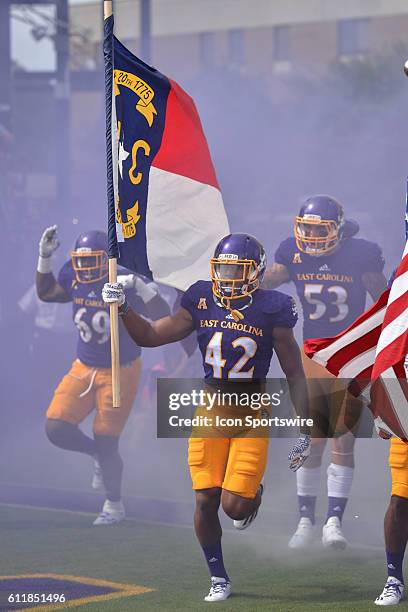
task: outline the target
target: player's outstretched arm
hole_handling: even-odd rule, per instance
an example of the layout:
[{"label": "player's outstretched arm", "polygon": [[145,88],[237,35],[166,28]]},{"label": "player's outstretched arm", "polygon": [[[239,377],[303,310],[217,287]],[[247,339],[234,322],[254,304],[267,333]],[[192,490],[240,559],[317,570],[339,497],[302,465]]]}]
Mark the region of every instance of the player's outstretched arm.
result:
[{"label": "player's outstretched arm", "polygon": [[290,277],[289,272],[286,266],[278,263],[273,263],[272,267],[268,267],[265,272],[264,279],[262,285],[262,289],[272,289],[276,288],[285,283],[290,281]]},{"label": "player's outstretched arm", "polygon": [[[291,398],[298,416],[303,419],[309,419],[309,408],[308,389],[301,358],[300,350],[294,336],[291,328],[281,327],[276,327],[273,331],[274,346],[279,362],[288,382]],[[310,429],[307,425],[303,425],[300,430],[302,434],[310,435]]]},{"label": "player's outstretched arm", "polygon": [[126,301],[124,290],[120,283],[105,283],[102,293],[102,296],[105,303],[117,303],[119,307],[119,313],[131,338],[140,346],[145,347],[155,347],[174,342],[180,341],[192,332],[194,328],[193,322],[190,313],[185,309],[180,307],[175,314],[163,317],[154,322],[150,322],[144,319],[132,310]]},{"label": "player's outstretched arm", "polygon": [[60,245],[57,234],[57,226],[55,225],[48,228],[44,231],[39,244],[39,254],[36,277],[36,288],[39,299],[45,302],[53,302],[64,303],[72,300],[67,294],[61,285],[57,282],[51,269],[52,259],[53,254]]}]

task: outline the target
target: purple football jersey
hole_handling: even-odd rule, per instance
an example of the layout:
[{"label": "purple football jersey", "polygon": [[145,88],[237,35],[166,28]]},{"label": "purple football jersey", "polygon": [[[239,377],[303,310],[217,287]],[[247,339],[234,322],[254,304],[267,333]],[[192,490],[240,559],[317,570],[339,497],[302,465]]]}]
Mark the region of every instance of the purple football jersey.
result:
[{"label": "purple football jersey", "polygon": [[211,281],[198,281],[185,292],[181,300],[181,306],[191,314],[197,334],[197,338],[203,361],[206,380],[217,379],[248,381],[252,380],[263,381],[267,376],[273,351],[272,331],[274,327],[285,327],[292,328],[297,322],[297,313],[293,299],[289,296],[277,291],[258,289],[252,295],[252,303],[240,311],[244,316],[243,321],[235,322],[229,310],[219,304],[213,296]]},{"label": "purple football jersey", "polygon": [[[72,301],[73,305],[73,320],[78,330],[77,355],[78,359],[91,367],[106,368],[111,367],[110,328],[109,306],[104,303],[101,296],[103,286],[107,279],[90,283],[81,283],[77,282],[75,273],[69,260],[61,269],[58,276],[58,281]],[[141,349],[129,336],[123,323],[119,317],[120,364],[126,364],[136,359],[141,353]],[[134,290],[128,290],[126,294],[127,299],[138,313],[145,314],[145,307],[141,299],[136,296]]]},{"label": "purple football jersey", "polygon": [[353,237],[343,241],[335,252],[317,257],[298,251],[295,238],[291,237],[282,242],[275,253],[275,261],[288,269],[291,281],[295,284],[298,297],[301,303],[304,317],[303,332],[304,339],[335,336],[349,326],[365,309],[367,292],[362,279],[363,275],[368,272],[381,272],[385,264],[380,247],[376,244],[363,239]]}]

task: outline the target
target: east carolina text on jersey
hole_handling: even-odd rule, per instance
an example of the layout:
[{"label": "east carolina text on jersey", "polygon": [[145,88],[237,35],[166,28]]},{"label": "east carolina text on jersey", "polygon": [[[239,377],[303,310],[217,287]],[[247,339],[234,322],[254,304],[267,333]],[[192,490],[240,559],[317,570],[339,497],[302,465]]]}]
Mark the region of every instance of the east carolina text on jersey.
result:
[{"label": "east carolina text on jersey", "polygon": [[[292,298],[280,292],[259,289],[252,294],[252,303],[241,311],[244,316],[243,320],[239,322],[234,321],[230,312],[215,301],[210,281],[198,281],[187,290],[181,299],[181,306],[187,310],[192,317],[197,334],[197,338],[202,357],[206,380],[215,379],[264,380],[268,372],[273,352],[273,341],[272,332],[274,327],[293,327],[297,320],[297,313]],[[207,309],[199,308],[205,299]]]}]

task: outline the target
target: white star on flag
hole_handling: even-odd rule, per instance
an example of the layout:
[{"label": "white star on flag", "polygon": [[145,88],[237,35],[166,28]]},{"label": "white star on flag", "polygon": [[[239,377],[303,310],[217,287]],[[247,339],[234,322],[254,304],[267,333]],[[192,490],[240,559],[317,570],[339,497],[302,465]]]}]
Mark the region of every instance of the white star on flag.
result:
[{"label": "white star on flag", "polygon": [[123,163],[128,157],[130,153],[125,150],[123,142],[123,137],[119,142],[118,161],[118,165],[121,178],[123,179]]}]

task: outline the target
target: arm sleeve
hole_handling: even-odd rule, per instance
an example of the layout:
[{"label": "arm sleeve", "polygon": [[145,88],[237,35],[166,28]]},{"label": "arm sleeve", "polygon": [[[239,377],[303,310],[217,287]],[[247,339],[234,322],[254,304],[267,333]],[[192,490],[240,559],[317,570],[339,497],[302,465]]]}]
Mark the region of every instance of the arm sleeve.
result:
[{"label": "arm sleeve", "polygon": [[373,243],[368,243],[370,248],[367,248],[367,251],[363,273],[370,272],[380,273],[383,271],[385,263],[383,255],[381,248],[377,244]]},{"label": "arm sleeve", "polygon": [[296,324],[298,320],[298,314],[296,304],[293,298],[285,295],[283,302],[282,307],[274,316],[274,327],[282,327],[293,328]]},{"label": "arm sleeve", "polygon": [[70,260],[63,265],[58,274],[57,281],[61,286],[64,290],[68,296],[71,296],[72,290],[72,286],[74,278],[71,264]]},{"label": "arm sleeve", "polygon": [[188,311],[194,320],[195,310],[194,294],[194,290],[196,286],[196,283],[186,290],[181,297],[180,306]]}]

